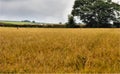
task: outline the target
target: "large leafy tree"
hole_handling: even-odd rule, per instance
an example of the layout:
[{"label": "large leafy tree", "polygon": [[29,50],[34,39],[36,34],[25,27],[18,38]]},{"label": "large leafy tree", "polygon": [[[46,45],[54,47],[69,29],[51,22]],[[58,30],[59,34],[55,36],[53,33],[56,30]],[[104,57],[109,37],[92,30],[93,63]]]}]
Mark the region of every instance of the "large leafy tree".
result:
[{"label": "large leafy tree", "polygon": [[110,27],[111,25],[110,26],[110,21],[115,21],[120,15],[120,5],[111,1],[112,0],[75,0],[74,7],[73,5],[72,15],[74,16],[78,16],[80,19],[81,20],[85,23],[86,23],[88,27]]}]

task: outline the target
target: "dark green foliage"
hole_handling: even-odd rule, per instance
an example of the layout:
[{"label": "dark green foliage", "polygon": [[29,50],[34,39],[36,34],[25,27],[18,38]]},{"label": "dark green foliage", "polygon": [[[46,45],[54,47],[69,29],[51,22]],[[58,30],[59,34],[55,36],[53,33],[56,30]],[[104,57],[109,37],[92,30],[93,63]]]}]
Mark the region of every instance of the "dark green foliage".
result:
[{"label": "dark green foliage", "polygon": [[23,28],[21,27],[26,28],[65,28],[65,25],[58,24],[54,24],[52,25],[53,24],[43,25],[38,24],[34,25],[36,24],[31,24],[21,25],[15,24],[17,25],[13,24],[0,23],[0,27],[12,27]]},{"label": "dark green foliage", "polygon": [[120,28],[120,22],[114,22],[114,27],[119,28]]},{"label": "dark green foliage", "polygon": [[32,23],[37,23],[34,21],[32,21]]},{"label": "dark green foliage", "polygon": [[68,15],[68,23],[66,25],[67,28],[75,28],[75,21],[73,16],[72,15]]},{"label": "dark green foliage", "polygon": [[74,6],[73,7],[72,14],[73,16],[77,16],[80,17],[80,21],[81,20],[88,25],[86,26],[88,27],[111,27],[112,25],[111,26],[110,21],[114,21],[118,18],[115,16],[120,16],[120,5],[111,1],[112,0],[75,0]]},{"label": "dark green foliage", "polygon": [[22,20],[24,21],[20,21],[23,22],[32,22],[28,20]]}]

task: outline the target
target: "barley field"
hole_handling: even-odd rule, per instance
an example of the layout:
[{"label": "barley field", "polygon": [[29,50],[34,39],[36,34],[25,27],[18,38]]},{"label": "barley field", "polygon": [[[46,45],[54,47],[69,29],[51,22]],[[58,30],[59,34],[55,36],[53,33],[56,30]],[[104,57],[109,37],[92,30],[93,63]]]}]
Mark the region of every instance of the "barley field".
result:
[{"label": "barley field", "polygon": [[18,28],[20,29],[14,28],[0,28],[0,73],[6,73],[10,72],[11,73],[120,73],[120,29],[53,29],[45,28],[47,29],[41,28]]}]

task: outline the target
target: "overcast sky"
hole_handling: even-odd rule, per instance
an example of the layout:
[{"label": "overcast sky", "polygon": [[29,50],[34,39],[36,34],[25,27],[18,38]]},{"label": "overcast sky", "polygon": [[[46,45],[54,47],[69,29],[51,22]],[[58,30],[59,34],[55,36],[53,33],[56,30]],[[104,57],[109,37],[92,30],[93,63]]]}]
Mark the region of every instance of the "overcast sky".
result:
[{"label": "overcast sky", "polygon": [[[70,14],[70,13],[72,9],[73,4],[75,0],[0,0],[0,20],[19,20],[17,21],[24,20],[32,20],[30,21],[34,20],[40,22],[55,23],[62,22],[66,22],[67,20],[67,15]],[[120,0],[113,0],[117,2]]]}]

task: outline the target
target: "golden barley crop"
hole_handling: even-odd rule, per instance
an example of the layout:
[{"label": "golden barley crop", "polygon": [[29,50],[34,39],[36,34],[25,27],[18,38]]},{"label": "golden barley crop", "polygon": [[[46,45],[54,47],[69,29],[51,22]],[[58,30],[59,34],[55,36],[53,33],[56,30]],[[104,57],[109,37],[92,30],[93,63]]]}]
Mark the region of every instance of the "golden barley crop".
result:
[{"label": "golden barley crop", "polygon": [[0,71],[1,73],[6,72],[19,73],[23,72],[28,73],[90,73],[102,73],[100,72],[107,73],[120,73],[120,29],[51,29],[45,28],[47,29],[40,28],[42,29],[36,28],[18,28],[20,29],[12,28],[0,28]]}]

